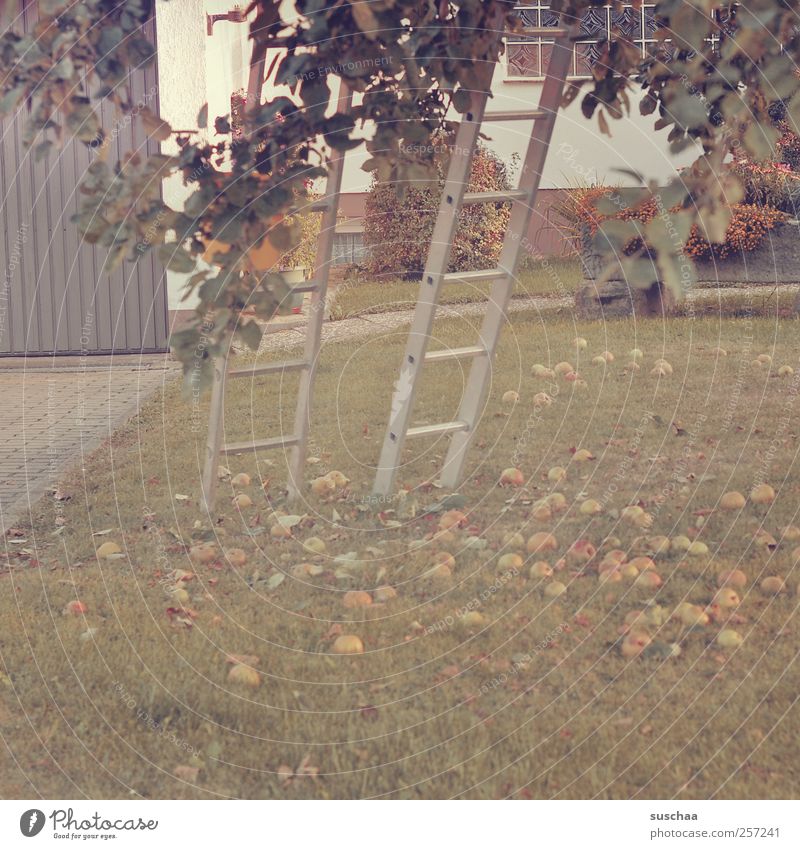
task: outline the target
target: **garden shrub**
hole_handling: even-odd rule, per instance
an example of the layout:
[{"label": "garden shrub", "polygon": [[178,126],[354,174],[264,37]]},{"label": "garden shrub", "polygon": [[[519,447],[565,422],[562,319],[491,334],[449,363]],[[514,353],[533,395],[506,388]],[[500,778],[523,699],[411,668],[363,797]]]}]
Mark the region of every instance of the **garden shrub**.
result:
[{"label": "garden shrub", "polygon": [[[439,187],[410,187],[400,197],[394,185],[373,180],[366,202],[364,230],[367,269],[373,274],[394,277],[419,278],[423,272],[444,183],[445,157],[441,157],[438,167]],[[473,204],[463,208],[460,214],[458,231],[453,243],[449,271],[457,271],[490,268],[497,262],[509,216],[509,204]],[[468,191],[491,191],[508,189],[516,161],[509,166],[480,144],[474,156]]]}]

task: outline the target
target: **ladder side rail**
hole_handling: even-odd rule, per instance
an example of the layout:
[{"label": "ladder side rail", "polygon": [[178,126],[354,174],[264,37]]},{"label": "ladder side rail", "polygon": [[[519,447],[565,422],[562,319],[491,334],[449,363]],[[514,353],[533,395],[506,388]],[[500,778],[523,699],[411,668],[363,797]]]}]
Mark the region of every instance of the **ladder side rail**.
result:
[{"label": "ladder side rail", "polygon": [[506,318],[522,247],[522,242],[527,232],[536,200],[554,128],[573,54],[572,33],[568,32],[555,41],[539,105],[546,114],[535,122],[521,173],[520,186],[529,192],[529,201],[513,203],[498,265],[509,274],[494,283],[479,336],[480,343],[486,347],[487,356],[475,359],[472,364],[457,418],[470,424],[469,429],[453,434],[440,478],[441,483],[447,488],[455,488],[461,483],[466,457],[485,403],[492,372],[496,348]]},{"label": "ladder side rail", "polygon": [[[314,382],[318,365],[323,321],[325,317],[327,291],[334,248],[335,235],[346,152],[334,150],[330,159],[325,191],[326,207],[322,213],[320,234],[316,253],[313,280],[316,286],[311,295],[303,358],[308,366],[301,371],[293,433],[297,440],[290,453],[289,466],[288,493],[291,501],[301,494],[307,455]],[[349,114],[352,106],[352,91],[342,79],[339,92],[337,111]]]},{"label": "ladder side rail", "polygon": [[218,478],[218,468],[224,433],[224,399],[230,347],[215,359],[213,370],[213,378],[208,429],[202,481],[201,484],[203,509],[210,513],[213,509],[216,497]]}]

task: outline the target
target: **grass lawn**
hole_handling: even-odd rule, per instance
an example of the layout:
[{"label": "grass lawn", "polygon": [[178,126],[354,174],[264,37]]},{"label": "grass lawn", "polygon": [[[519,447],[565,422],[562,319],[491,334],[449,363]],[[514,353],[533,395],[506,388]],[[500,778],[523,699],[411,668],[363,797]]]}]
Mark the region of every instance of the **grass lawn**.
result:
[{"label": "grass lawn", "polygon": [[[419,282],[396,280],[387,280],[382,282],[348,281],[338,286],[332,308],[332,319],[343,319],[372,313],[413,309],[418,295]],[[558,297],[573,294],[583,281],[578,259],[548,260],[547,268],[538,266],[521,272],[515,284],[513,297]],[[484,282],[467,284],[455,282],[445,284],[442,292],[441,303],[450,305],[475,303],[487,300],[492,283]]]},{"label": "grass lawn", "polygon": [[[445,494],[434,485],[446,439],[409,442],[399,480],[404,494],[377,506],[367,498],[404,342],[403,333],[324,348],[319,372],[309,479],[338,468],[352,481],[330,501],[314,496],[291,508],[282,501],[283,458],[275,454],[231,459],[230,471],[250,473],[253,483],[237,490],[226,480],[211,520],[197,507],[205,405],[195,412],[172,386],[63,483],[69,502],[42,502],[33,527],[21,527],[0,579],[0,731],[0,797],[236,797],[795,798],[800,795],[798,570],[790,553],[800,544],[782,529],[799,523],[798,394],[800,372],[779,378],[780,365],[798,366],[796,320],[695,318],[582,325],[519,313],[503,337],[493,386],[461,493],[465,526],[438,532],[443,511],[427,513]],[[292,419],[293,383],[268,377],[250,385],[232,382],[228,400],[230,440],[275,431]],[[459,364],[429,365],[416,410],[416,423],[452,420],[464,379]],[[619,581],[599,579],[598,564],[613,549],[654,558],[655,569],[622,568]],[[775,502],[722,511],[720,496],[766,482],[778,493]],[[531,376],[531,364],[576,364],[586,384]],[[393,586],[397,597],[360,607],[345,607],[344,592]],[[739,603],[715,596],[720,573],[735,568],[746,574]],[[437,344],[464,344],[471,319],[449,319],[436,325]],[[520,542],[543,530],[553,534],[555,550],[529,554]],[[363,640],[364,654],[333,655],[334,640],[345,633]],[[229,654],[258,671],[254,683],[229,680]],[[620,641],[636,612],[634,629],[644,654],[624,658]],[[691,626],[675,618],[676,607],[689,601],[709,623]],[[289,539],[274,539],[271,531],[283,510],[297,516]],[[497,486],[502,470],[519,466],[526,484],[517,489]],[[209,563],[191,563],[186,548],[205,541],[214,546]],[[722,629],[734,629],[744,640],[735,650],[715,643]],[[121,557],[97,560],[94,549],[109,540],[121,546]],[[538,501],[559,492],[565,506],[547,518]],[[556,571],[552,578],[529,578],[530,565],[545,559]],[[788,590],[777,594],[759,587],[764,576],[781,576]],[[591,561],[569,547],[581,538],[599,549]],[[625,368],[633,347],[645,352],[640,372]],[[254,504],[239,511],[231,502],[234,491],[248,493]],[[649,374],[659,357],[673,365],[671,377]],[[617,356],[606,368],[590,362],[605,349]],[[600,503],[598,516],[578,512],[590,497]],[[589,341],[578,361],[572,339],[578,334]],[[303,548],[312,536],[324,542],[324,553]],[[510,389],[520,392],[516,407],[500,400]],[[563,481],[547,480],[554,466],[567,469]],[[772,356],[772,367],[752,364],[761,353]],[[86,614],[61,612],[78,599]],[[533,402],[539,392],[549,393],[551,406]],[[243,548],[247,563],[224,553]]]}]

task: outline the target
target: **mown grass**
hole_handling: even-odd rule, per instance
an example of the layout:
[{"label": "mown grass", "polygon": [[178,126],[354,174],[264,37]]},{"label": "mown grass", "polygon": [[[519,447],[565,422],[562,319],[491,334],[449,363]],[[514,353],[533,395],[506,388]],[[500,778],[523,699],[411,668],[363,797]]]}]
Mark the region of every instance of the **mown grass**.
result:
[{"label": "mown grass", "polygon": [[[377,506],[367,497],[404,341],[402,333],[322,350],[308,478],[339,468],[352,482],[336,500],[285,506],[283,459],[276,454],[230,460],[230,470],[250,472],[253,506],[237,512],[229,480],[210,519],[198,508],[199,474],[206,406],[195,412],[172,386],[62,484],[71,501],[43,504],[9,561],[0,598],[0,728],[5,743],[0,767],[2,797],[295,798],[303,797],[792,798],[800,793],[798,758],[798,575],[788,542],[771,548],[754,543],[754,532],[798,523],[797,376],[777,377],[779,365],[797,365],[796,321],[704,318],[583,325],[516,315],[501,344],[493,384],[462,493],[469,523],[450,537],[436,536],[438,514],[423,514],[444,495],[434,483],[447,440],[409,442],[398,482],[408,494]],[[556,573],[568,592],[551,600],[527,573],[535,554],[513,575],[497,568],[506,533],[550,530],[559,541],[552,565],[577,538],[635,553],[644,534],[687,535],[707,543],[708,556],[657,555],[662,589],[598,581],[596,563]],[[749,576],[739,609],[705,627],[686,629],[673,619],[649,627],[655,647],[647,658],[623,659],[619,644],[625,615],[658,603],[669,614],[682,600],[708,605],[720,570],[739,567]],[[230,385],[228,438],[273,432],[291,419],[292,384],[263,381]],[[463,385],[460,365],[428,367],[415,422],[451,420]],[[777,490],[776,502],[728,514],[716,508],[721,493],[763,481]],[[247,551],[247,565],[191,565],[185,547],[203,538]],[[263,677],[257,690],[227,682],[226,652],[247,656]],[[397,598],[353,611],[342,606],[344,591],[394,585]],[[589,386],[531,377],[531,363],[574,363]],[[547,522],[533,520],[532,501],[555,491],[564,493],[570,509]],[[285,509],[304,516],[290,540],[271,540],[272,511]],[[473,329],[470,318],[437,323],[437,344],[461,344]],[[365,654],[333,656],[330,645],[339,631],[362,637]],[[629,504],[640,504],[655,518],[649,532],[630,526],[619,514]],[[429,574],[435,552],[452,553],[457,565],[450,579]],[[726,624],[745,637],[739,650],[723,651],[713,641]],[[496,486],[503,468],[521,467],[527,484],[516,490]],[[96,561],[94,547],[111,538],[124,547],[122,559]],[[764,574],[785,577],[789,591],[773,597],[757,588]],[[176,602],[174,569],[191,571],[187,602]],[[603,502],[603,514],[588,519],[576,510],[586,496]],[[304,561],[323,567],[317,576],[279,578]],[[641,372],[628,371],[624,354],[635,346],[646,352]],[[674,368],[671,378],[650,377],[653,362],[664,356]],[[474,608],[485,614],[485,624],[464,627],[458,613]],[[311,535],[326,542],[326,554],[312,556],[302,546]],[[557,464],[568,468],[565,481],[550,483],[546,471]],[[85,617],[61,613],[76,598],[88,605]],[[596,459],[579,465],[572,459],[575,447],[590,449]],[[617,355],[607,368],[589,364],[604,349]],[[572,338],[586,336],[589,348],[576,359]],[[511,388],[521,399],[510,411],[500,399]],[[762,352],[774,357],[771,369],[751,364]],[[531,399],[545,390],[553,406],[537,407]]]},{"label": "mown grass", "polygon": [[[336,320],[383,312],[414,309],[419,290],[419,283],[395,279],[378,282],[353,278],[344,282],[337,287],[330,315]],[[520,273],[515,283],[513,297],[560,297],[573,294],[583,280],[578,259],[550,259],[546,265],[532,260],[530,267]],[[455,282],[444,284],[440,303],[447,305],[479,303],[488,299],[491,283],[464,283]]]}]

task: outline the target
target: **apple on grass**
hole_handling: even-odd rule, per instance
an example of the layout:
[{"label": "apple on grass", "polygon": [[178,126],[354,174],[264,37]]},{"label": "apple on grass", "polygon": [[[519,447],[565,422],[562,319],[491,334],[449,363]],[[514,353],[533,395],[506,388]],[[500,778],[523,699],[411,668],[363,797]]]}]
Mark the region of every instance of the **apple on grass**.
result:
[{"label": "apple on grass", "polygon": [[524,485],[525,479],[523,473],[517,468],[511,468],[504,469],[500,478],[500,485],[503,486],[520,487]]}]

